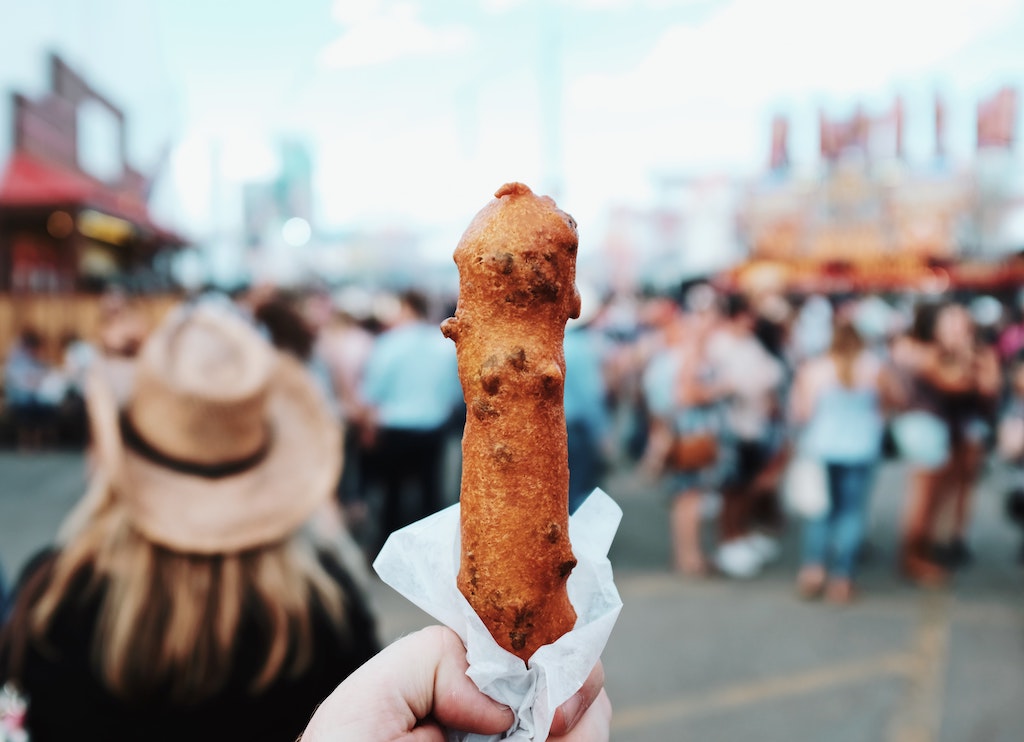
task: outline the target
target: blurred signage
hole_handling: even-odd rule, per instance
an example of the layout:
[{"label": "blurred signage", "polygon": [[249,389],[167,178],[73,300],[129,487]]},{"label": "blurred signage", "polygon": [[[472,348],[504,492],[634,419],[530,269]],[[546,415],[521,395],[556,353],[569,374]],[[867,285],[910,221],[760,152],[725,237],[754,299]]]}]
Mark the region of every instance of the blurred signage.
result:
[{"label": "blurred signage", "polygon": [[1006,85],[989,98],[980,102],[977,109],[977,148],[1013,148],[1016,125],[1017,96],[1015,89]]},{"label": "blurred signage", "polygon": [[120,245],[130,240],[136,232],[134,225],[129,221],[93,210],[87,209],[79,213],[77,221],[78,231],[85,236],[100,241],[115,245]]},{"label": "blurred signage", "polygon": [[859,108],[852,116],[846,119],[838,119],[830,118],[823,111],[819,116],[819,131],[820,153],[822,158],[827,161],[837,160],[845,152],[854,151],[867,153],[869,126],[869,120]]},{"label": "blurred signage", "polygon": [[868,157],[878,156],[902,158],[904,153],[904,112],[902,98],[896,97],[890,108],[875,115],[870,115],[860,106],[847,118],[830,117],[823,111],[819,113],[819,128],[820,156],[827,162],[833,162],[848,154],[853,153]]},{"label": "blurred signage", "polygon": [[789,165],[788,139],[789,129],[789,121],[787,116],[777,115],[772,122],[771,146],[769,166],[772,171],[785,170]]},{"label": "blurred signage", "polygon": [[794,182],[751,191],[742,209],[742,218],[752,257],[778,259],[807,259],[861,263],[882,257],[909,254],[926,257],[946,258],[957,254],[957,229],[969,215],[971,196],[970,183],[952,176],[939,180],[908,176],[898,183],[869,176],[865,170],[849,165],[844,165],[828,172],[816,182]]}]

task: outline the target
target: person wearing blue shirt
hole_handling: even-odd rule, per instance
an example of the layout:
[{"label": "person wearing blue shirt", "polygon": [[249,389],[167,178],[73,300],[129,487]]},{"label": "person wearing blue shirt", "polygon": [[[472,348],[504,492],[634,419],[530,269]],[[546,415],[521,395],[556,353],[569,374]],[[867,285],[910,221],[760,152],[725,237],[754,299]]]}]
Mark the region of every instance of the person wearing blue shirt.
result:
[{"label": "person wearing blue shirt", "polygon": [[835,324],[829,353],[807,361],[798,369],[791,401],[793,421],[803,426],[798,443],[799,455],[811,458],[824,467],[827,505],[823,511],[807,518],[804,525],[802,563],[797,582],[798,594],[809,599],[822,595],[831,603],[846,604],[854,598],[853,579],[859,553],[868,524],[868,511],[874,472],[881,459],[885,409],[897,398],[894,383],[882,361],[866,348],[862,338],[850,322],[843,320]]},{"label": "person wearing blue shirt", "polygon": [[[368,409],[365,439],[371,462],[371,474],[382,488],[381,543],[391,532],[440,509],[445,503],[442,488],[444,453],[449,423],[462,401],[462,392],[458,376],[455,346],[442,335],[438,326],[427,321],[428,305],[425,297],[417,291],[407,291],[400,296],[400,306],[396,320],[375,342],[366,370],[362,388],[362,397]],[[416,500],[407,503],[403,501],[403,493],[411,484]]]},{"label": "person wearing blue shirt", "polygon": [[8,594],[8,589],[5,574],[2,563],[0,563],[0,625],[3,625],[6,618]]},{"label": "person wearing blue shirt", "polygon": [[52,432],[57,410],[56,405],[43,394],[44,383],[50,375],[51,368],[42,359],[44,342],[42,335],[35,329],[30,327],[22,330],[17,341],[10,350],[3,369],[3,379],[5,400],[15,423],[18,448],[23,451],[40,449]]},{"label": "person wearing blue shirt", "polygon": [[[568,437],[569,489],[569,510],[572,514],[599,483],[611,446],[612,424],[606,405],[600,340],[589,324],[597,312],[585,304],[580,318],[569,323],[565,333],[564,350],[566,369],[564,392],[564,405]],[[584,295],[585,301],[591,297]]]}]

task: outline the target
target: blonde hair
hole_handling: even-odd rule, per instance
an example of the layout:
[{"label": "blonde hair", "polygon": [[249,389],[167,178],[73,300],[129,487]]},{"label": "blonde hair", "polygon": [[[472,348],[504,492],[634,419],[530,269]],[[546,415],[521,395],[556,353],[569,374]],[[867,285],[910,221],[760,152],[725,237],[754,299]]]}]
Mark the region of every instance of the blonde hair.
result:
[{"label": "blonde hair", "polygon": [[856,360],[865,347],[863,339],[851,322],[841,321],[834,326],[833,336],[829,352],[836,366],[839,381],[844,387],[851,388],[854,384],[854,369]]},{"label": "blonde hair", "polygon": [[[286,541],[234,554],[202,555],[177,553],[148,541],[132,525],[125,508],[103,482],[83,499],[87,505],[72,514],[63,536],[66,541],[55,560],[50,577],[28,613],[24,640],[46,642],[47,633],[59,612],[67,607],[68,594],[81,602],[97,595],[100,601],[92,647],[94,664],[108,689],[127,699],[159,691],[184,704],[213,696],[229,680],[241,626],[255,624],[264,630],[262,665],[248,687],[258,693],[283,675],[294,676],[307,669],[312,659],[312,611],[315,603],[343,630],[343,594],[321,564],[312,541],[300,534]],[[12,640],[11,657],[15,678],[19,673],[20,653]],[[84,585],[85,595],[75,590]],[[251,623],[250,611],[258,617]]]}]

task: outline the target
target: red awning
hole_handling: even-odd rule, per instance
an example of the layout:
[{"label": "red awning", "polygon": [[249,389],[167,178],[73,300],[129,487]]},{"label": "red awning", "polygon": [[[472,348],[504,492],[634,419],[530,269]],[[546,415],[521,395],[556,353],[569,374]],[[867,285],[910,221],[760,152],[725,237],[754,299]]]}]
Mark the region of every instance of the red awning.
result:
[{"label": "red awning", "polygon": [[166,244],[185,245],[186,240],[153,222],[145,202],[139,195],[130,191],[117,189],[81,173],[46,162],[23,152],[16,152],[10,157],[0,182],[0,208],[37,208],[68,206],[91,208],[127,220],[140,227],[155,234]]}]

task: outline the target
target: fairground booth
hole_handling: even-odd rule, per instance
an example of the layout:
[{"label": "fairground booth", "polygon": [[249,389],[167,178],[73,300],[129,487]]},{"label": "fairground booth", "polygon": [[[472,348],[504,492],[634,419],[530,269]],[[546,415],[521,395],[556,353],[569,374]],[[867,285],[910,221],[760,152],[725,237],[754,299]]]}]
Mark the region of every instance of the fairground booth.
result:
[{"label": "fairground booth", "polygon": [[13,92],[13,148],[0,173],[0,349],[9,348],[12,335],[28,324],[42,332],[51,353],[59,336],[71,331],[87,338],[95,328],[100,293],[113,285],[139,298],[140,308],[165,304],[176,289],[171,270],[171,256],[186,243],[182,237],[153,220],[147,202],[155,174],[145,175],[126,162],[126,120],[122,111],[75,72],[58,55],[49,56],[50,91],[35,100]]},{"label": "fairground booth", "polygon": [[1019,228],[1023,207],[1013,150],[1017,100],[1014,89],[1004,88],[977,106],[977,150],[971,163],[953,165],[945,152],[945,104],[938,98],[934,106],[934,151],[931,163],[911,166],[904,155],[902,103],[898,98],[890,109],[871,116],[860,108],[846,120],[833,120],[822,114],[819,121],[821,167],[814,177],[801,177],[790,172],[787,146],[788,120],[778,116],[773,124],[770,174],[749,189],[739,214],[740,222],[751,256],[722,277],[723,284],[736,289],[830,294],[856,292],[939,294],[948,291],[1005,294],[1024,285],[1024,236]]}]

